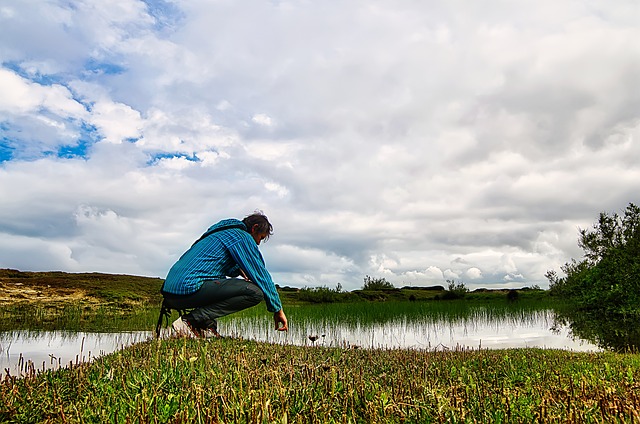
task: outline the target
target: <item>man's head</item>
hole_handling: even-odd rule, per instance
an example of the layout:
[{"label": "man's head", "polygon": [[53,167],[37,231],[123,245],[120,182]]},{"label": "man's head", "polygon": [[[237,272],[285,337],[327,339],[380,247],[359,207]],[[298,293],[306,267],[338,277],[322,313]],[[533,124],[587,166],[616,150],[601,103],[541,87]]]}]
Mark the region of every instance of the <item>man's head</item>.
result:
[{"label": "man's head", "polygon": [[252,236],[258,245],[259,245],[262,240],[268,240],[269,236],[273,233],[273,227],[269,222],[266,216],[261,212],[256,212],[244,218],[242,221],[247,228],[247,230]]}]

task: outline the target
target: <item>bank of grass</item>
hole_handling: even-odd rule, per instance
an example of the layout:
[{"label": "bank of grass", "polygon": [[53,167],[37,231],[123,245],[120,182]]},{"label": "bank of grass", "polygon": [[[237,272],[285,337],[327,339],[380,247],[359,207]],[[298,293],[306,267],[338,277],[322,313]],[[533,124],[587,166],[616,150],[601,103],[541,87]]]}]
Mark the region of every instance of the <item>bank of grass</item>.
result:
[{"label": "bank of grass", "polygon": [[[159,308],[162,298],[160,292],[163,280],[158,278],[117,274],[91,273],[69,273],[56,271],[44,272],[27,272],[10,269],[0,269],[0,306],[25,305],[43,305],[49,308],[59,308],[70,305],[88,307],[112,307],[126,310],[144,308]],[[394,301],[431,301],[463,299],[470,301],[480,301],[506,299],[515,293],[517,299],[534,300],[541,300],[548,297],[548,293],[543,290],[525,287],[517,290],[500,289],[494,290],[480,289],[466,293],[462,296],[448,296],[452,294],[441,286],[425,287],[412,286],[383,290],[362,290],[344,291],[337,288],[321,287],[303,288],[279,287],[278,291],[284,304],[291,305],[321,303],[340,303]]]},{"label": "bank of grass", "polygon": [[464,300],[470,302],[480,302],[502,300],[528,300],[543,301],[549,299],[548,291],[538,289],[532,289],[527,287],[519,289],[480,289],[462,294],[453,293],[443,288],[433,287],[409,287],[381,290],[364,290],[340,291],[326,287],[318,287],[298,289],[285,287],[278,290],[283,303],[287,305],[312,304],[374,302],[399,302],[406,301],[421,302],[457,300]]},{"label": "bank of grass", "polygon": [[[9,331],[19,329],[42,330],[97,331],[125,331],[150,330],[155,326],[162,299],[160,292],[162,280],[158,278],[102,273],[30,272],[0,268],[0,331]],[[377,311],[390,309],[391,313],[401,312],[407,307],[399,308],[392,306],[400,302],[411,302],[417,304],[434,305],[440,303],[447,309],[451,308],[446,296],[448,292],[441,287],[408,287],[387,290],[355,290],[351,292],[321,287],[299,289],[282,287],[279,291],[285,309],[315,304],[348,304],[358,309]],[[465,294],[464,299],[453,300],[457,304],[461,300],[469,305],[481,303],[506,302],[509,290],[479,290]],[[517,291],[519,301],[547,302],[549,298],[543,290],[522,289]],[[376,309],[370,309],[369,303],[377,303]],[[391,308],[381,307],[383,303]]]},{"label": "bank of grass", "polygon": [[151,329],[155,325],[162,300],[160,292],[162,280],[157,278],[115,274],[93,273],[39,272],[26,272],[9,269],[0,269],[0,331],[10,331],[20,329],[37,330],[102,331],[130,331]]},{"label": "bank of grass", "polygon": [[65,297],[75,303],[79,300],[73,296],[78,292],[84,296],[81,303],[106,306],[134,306],[142,304],[160,305],[162,298],[159,291],[162,285],[162,279],[121,274],[89,273],[69,273],[57,271],[43,272],[27,272],[10,269],[0,269],[0,293],[7,292],[7,299],[2,299],[9,303],[22,303],[31,304],[35,302],[42,304],[52,303],[65,304]]},{"label": "bank of grass", "polygon": [[0,386],[0,422],[293,422],[308,423],[341,422],[592,422],[638,422],[640,406],[640,356],[636,354],[588,353],[534,349],[454,351],[439,351],[346,349],[276,345],[231,339],[213,340],[169,339],[144,342],[77,367],[41,373],[22,379],[7,378]]},{"label": "bank of grass", "polygon": [[[296,323],[333,321],[356,325],[382,323],[401,317],[409,321],[455,322],[461,320],[492,319],[527,319],[533,312],[547,308],[558,308],[563,306],[552,299],[536,300],[521,299],[516,302],[508,302],[502,298],[495,298],[479,302],[463,300],[424,302],[390,301],[373,303],[362,301],[350,303],[339,302],[324,304],[285,304],[285,309],[289,318],[295,318]],[[0,331],[30,330],[51,331],[57,330],[99,332],[132,331],[152,331],[155,327],[159,313],[159,306],[143,306],[132,308],[86,305],[58,305],[18,304],[0,307]],[[247,317],[267,317],[264,302],[251,308],[221,319],[223,320]],[[173,311],[170,320],[177,318],[177,313]]]}]

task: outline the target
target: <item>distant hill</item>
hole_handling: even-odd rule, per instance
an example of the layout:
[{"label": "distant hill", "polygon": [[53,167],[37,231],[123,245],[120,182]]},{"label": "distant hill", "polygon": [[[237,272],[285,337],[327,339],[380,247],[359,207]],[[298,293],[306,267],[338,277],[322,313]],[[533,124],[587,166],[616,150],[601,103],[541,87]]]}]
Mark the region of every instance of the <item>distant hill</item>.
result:
[{"label": "distant hill", "polygon": [[159,291],[164,280],[157,278],[115,274],[93,273],[70,273],[57,271],[39,272],[27,272],[10,269],[0,269],[0,305],[15,304],[62,304],[84,302],[94,305],[143,304],[159,305],[162,299]]}]

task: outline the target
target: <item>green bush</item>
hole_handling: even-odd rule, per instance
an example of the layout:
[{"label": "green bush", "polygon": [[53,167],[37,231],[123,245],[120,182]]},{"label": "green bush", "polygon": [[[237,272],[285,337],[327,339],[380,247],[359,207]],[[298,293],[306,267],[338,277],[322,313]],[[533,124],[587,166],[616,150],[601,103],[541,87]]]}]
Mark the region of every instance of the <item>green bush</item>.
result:
[{"label": "green bush", "polygon": [[368,275],[366,275],[364,279],[364,284],[362,290],[394,290],[395,288],[392,283],[391,283],[384,278],[373,278]]},{"label": "green bush", "polygon": [[590,229],[580,229],[579,245],[584,251],[584,258],[580,261],[573,259],[560,267],[566,276],[560,278],[554,270],[548,271],[546,275],[550,283],[550,293],[554,295],[572,300],[581,309],[625,316],[640,316],[640,208],[630,202],[623,216],[601,213],[598,222]]},{"label": "green bush", "polygon": [[345,300],[350,294],[347,292],[343,292],[341,284],[337,284],[336,289],[331,289],[325,286],[311,288],[305,287],[299,290],[296,297],[300,300],[313,303],[331,303]]},{"label": "green bush", "polygon": [[448,284],[448,290],[442,295],[441,299],[446,300],[451,300],[460,299],[466,296],[469,291],[465,284],[461,282],[457,283],[453,280],[445,280]]}]

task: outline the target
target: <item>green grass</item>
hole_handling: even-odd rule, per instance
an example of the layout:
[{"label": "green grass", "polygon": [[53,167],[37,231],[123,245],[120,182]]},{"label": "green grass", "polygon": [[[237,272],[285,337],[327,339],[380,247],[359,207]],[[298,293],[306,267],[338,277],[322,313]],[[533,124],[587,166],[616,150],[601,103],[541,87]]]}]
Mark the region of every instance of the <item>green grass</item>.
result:
[{"label": "green grass", "polygon": [[[385,290],[367,290],[339,291],[326,287],[304,288],[300,290],[289,288],[280,288],[279,293],[283,303],[287,305],[310,304],[373,302],[377,303],[391,301],[413,301],[418,302],[429,301],[446,301],[451,293],[445,290],[437,290],[433,288],[408,287]],[[481,289],[466,293],[462,296],[466,301],[475,302],[506,300],[510,290],[504,289]],[[545,300],[550,298],[547,291],[536,289],[522,288],[524,289],[516,289],[518,300]]]},{"label": "green grass", "polygon": [[3,307],[0,311],[0,331],[27,330],[39,330],[48,331],[59,330],[96,332],[113,331],[127,331],[150,330],[154,328],[159,315],[159,307],[124,308],[111,306],[103,306],[93,307],[89,306],[69,305],[57,307],[42,305],[14,305]]},{"label": "green grass", "polygon": [[[534,312],[563,307],[559,303],[551,299],[546,299],[541,301],[529,300],[522,300],[515,302],[508,302],[503,299],[480,302],[469,302],[465,300],[460,300],[433,302],[418,302],[396,301],[376,302],[336,303],[316,305],[296,305],[284,308],[286,312],[298,322],[322,322],[361,325],[367,325],[387,322],[399,319],[404,319],[410,322],[453,323],[463,320],[468,320],[472,321],[481,319],[502,321],[511,319],[520,321],[532,316]],[[265,315],[264,304],[233,314],[233,319]]]},{"label": "green grass", "polygon": [[427,351],[346,349],[276,345],[229,339],[208,341],[180,339],[147,341],[75,368],[43,373],[22,379],[9,379],[0,385],[0,421],[19,422],[374,422],[631,422],[639,420],[640,400],[640,356],[635,354],[585,353],[534,349],[431,352]]}]

